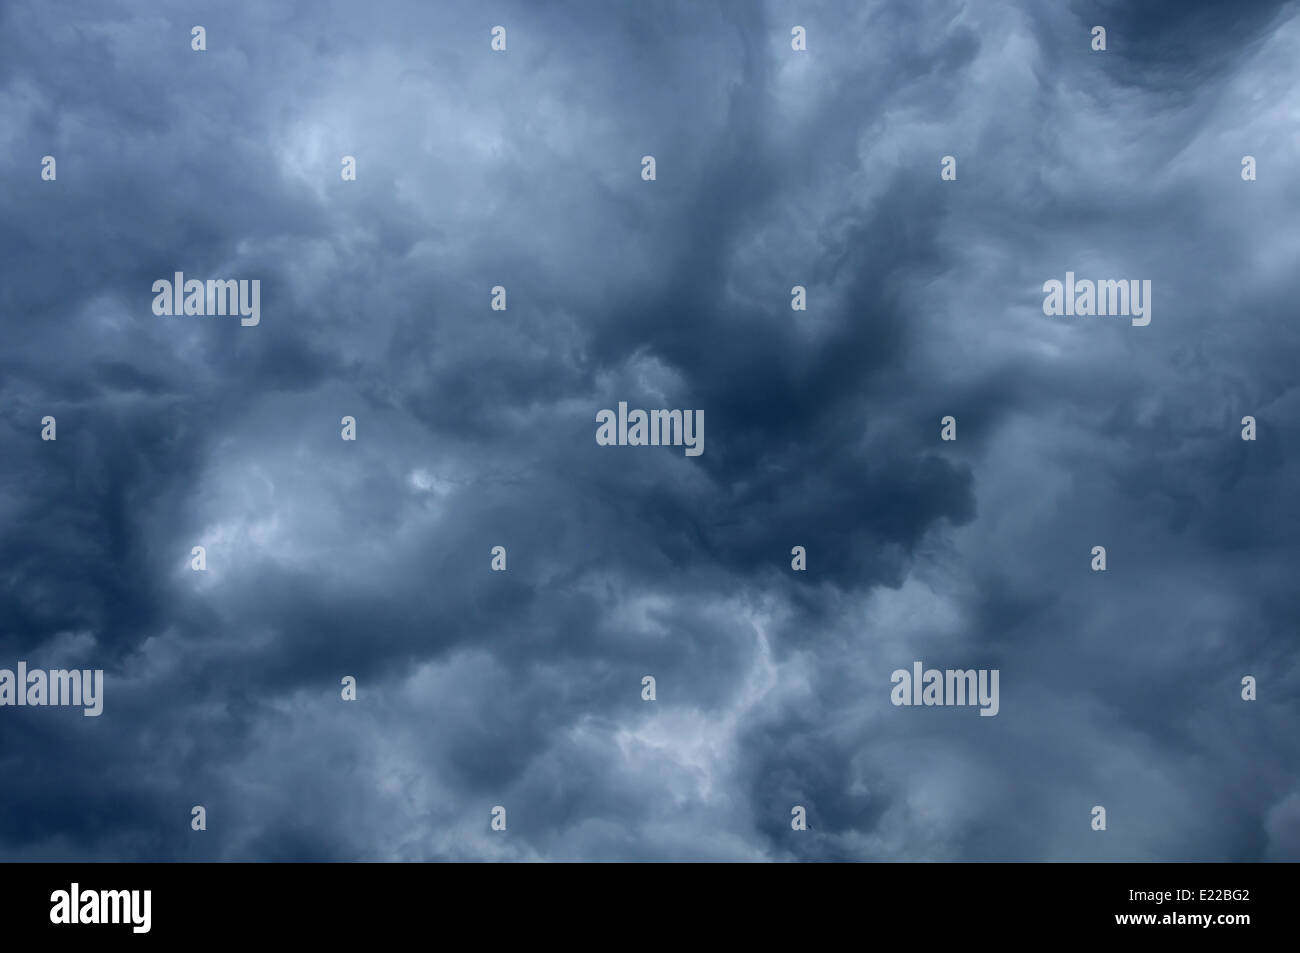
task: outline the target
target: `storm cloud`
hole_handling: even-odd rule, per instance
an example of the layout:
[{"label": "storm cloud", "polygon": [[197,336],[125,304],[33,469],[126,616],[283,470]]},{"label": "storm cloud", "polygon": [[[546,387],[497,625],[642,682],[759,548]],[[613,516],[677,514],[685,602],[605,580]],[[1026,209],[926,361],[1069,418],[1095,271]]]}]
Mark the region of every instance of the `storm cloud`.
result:
[{"label": "storm cloud", "polygon": [[[1297,373],[1300,21],[1293,4],[1142,3],[531,3],[320,2],[151,4],[108,1],[0,6],[0,667],[104,668],[104,715],[54,708],[0,707],[0,859],[24,860],[1300,860],[1300,622]],[[891,705],[891,671],[926,666],[1001,670],[1001,712]],[[1066,274],[1153,282],[1152,322],[1043,315],[1043,285]],[[707,449],[598,446],[595,414],[616,405],[704,409]],[[153,281],[186,277],[260,279],[262,321],[152,313]],[[191,806],[207,808],[208,830],[190,830]],[[494,805],[508,808],[507,832],[489,828]],[[1107,831],[1090,829],[1092,806],[1107,807]],[[807,808],[808,831],[791,830],[792,806]],[[1093,546],[1106,546],[1107,571],[1090,570]]]}]

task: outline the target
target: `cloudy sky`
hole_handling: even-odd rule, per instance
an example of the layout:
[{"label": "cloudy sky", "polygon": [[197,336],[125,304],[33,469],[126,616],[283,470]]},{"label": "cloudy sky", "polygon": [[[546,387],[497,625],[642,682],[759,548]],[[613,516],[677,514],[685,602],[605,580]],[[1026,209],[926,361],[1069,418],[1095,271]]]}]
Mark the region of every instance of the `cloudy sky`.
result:
[{"label": "cloudy sky", "polygon": [[[0,667],[105,669],[104,710],[0,707],[0,858],[8,860],[1300,860],[1300,498],[1297,299],[1300,295],[1300,13],[1293,3],[783,2],[85,2],[0,4]],[[1000,670],[1000,712],[890,704],[891,673],[914,663]],[[1042,285],[1066,275],[1152,280],[1151,320],[1044,316]],[[595,414],[618,405],[705,410],[705,449],[597,446]],[[152,313],[154,280],[187,277],[261,280],[261,321]],[[808,311],[791,311],[792,286],[806,286]],[[957,157],[957,181],[940,180],[942,156]],[[1092,546],[1107,547],[1107,571],[1090,570]],[[809,830],[791,830],[792,806],[806,806]],[[1107,27],[1107,51],[1089,49],[1095,24]],[[507,807],[507,831],[490,830],[493,806]],[[207,831],[191,831],[192,806],[207,808]],[[957,418],[957,441],[939,439],[944,415]],[[807,572],[791,570],[793,546],[807,547]],[[1241,440],[1242,416],[1257,418],[1258,440]],[[807,52],[791,50],[792,26],[806,27]],[[507,28],[507,51],[489,48],[494,25]],[[1242,676],[1258,679],[1258,700],[1241,699]],[[495,545],[507,547],[507,571],[490,570]]]}]

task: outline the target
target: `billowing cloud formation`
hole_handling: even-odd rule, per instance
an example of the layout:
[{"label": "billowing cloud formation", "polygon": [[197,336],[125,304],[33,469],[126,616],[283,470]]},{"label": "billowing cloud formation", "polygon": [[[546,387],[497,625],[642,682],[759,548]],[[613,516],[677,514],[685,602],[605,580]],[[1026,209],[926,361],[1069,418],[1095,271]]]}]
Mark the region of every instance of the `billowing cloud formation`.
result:
[{"label": "billowing cloud formation", "polygon": [[[0,666],[105,668],[105,713],[0,707],[0,855],[8,859],[1300,860],[1296,560],[1300,340],[1294,327],[1300,22],[1287,4],[994,4],[745,3],[507,5],[488,15],[469,4],[90,4],[0,12],[1,523]],[[595,445],[595,412],[625,399],[633,406],[704,409],[706,453]],[[999,668],[1001,712],[890,705],[890,673],[919,659],[937,668]],[[1043,316],[1041,286],[1066,274],[1153,281],[1153,322]],[[151,285],[174,274],[261,280],[261,322],[153,314]],[[1107,547],[1107,572],[1089,570],[1092,546]],[[492,806],[508,808],[508,831],[489,829]],[[207,807],[208,831],[189,830],[194,804]],[[1089,49],[1093,25],[1108,27],[1107,51]],[[489,570],[494,545],[508,548],[507,572]],[[952,414],[959,439],[940,441],[939,418]],[[791,831],[792,806],[807,807],[809,830]],[[807,287],[808,311],[791,311],[792,286]],[[791,571],[792,546],[807,547],[808,571]],[[1258,181],[1241,180],[1241,156],[1257,158]],[[1245,674],[1259,679],[1258,701],[1240,699]],[[957,181],[940,181],[942,156],[957,158]],[[1107,832],[1089,829],[1096,804],[1108,808]],[[790,50],[793,25],[806,27],[808,51]],[[194,545],[207,548],[207,572],[189,569]],[[504,54],[488,46],[497,23],[509,31]],[[41,181],[41,156],[57,158],[57,180]],[[342,676],[358,679],[357,701],[340,699]],[[1246,414],[1258,418],[1258,440],[1239,439]],[[57,441],[39,439],[44,415],[57,418]],[[193,24],[206,27],[207,51],[190,49]],[[656,156],[657,180],[641,179],[641,156]],[[339,439],[344,415],[356,417],[357,441]]]}]

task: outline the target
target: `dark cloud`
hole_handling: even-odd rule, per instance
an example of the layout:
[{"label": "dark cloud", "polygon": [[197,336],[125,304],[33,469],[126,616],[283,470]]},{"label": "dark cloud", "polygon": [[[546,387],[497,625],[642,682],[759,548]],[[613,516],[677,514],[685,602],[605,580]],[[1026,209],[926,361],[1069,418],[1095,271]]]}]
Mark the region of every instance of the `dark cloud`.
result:
[{"label": "dark cloud", "polygon": [[[798,860],[1292,860],[1300,856],[1295,595],[1296,290],[1289,211],[1300,198],[1289,105],[1300,27],[1288,5],[936,3],[902,5],[566,4],[564,10],[413,3],[166,6],[145,13],[127,3],[0,7],[0,306],[7,338],[0,360],[0,666],[105,668],[104,715],[54,708],[0,708],[0,857],[23,860]],[[1000,713],[890,705],[890,673],[919,659],[931,667],[1000,669]],[[1065,274],[1153,280],[1153,320],[1045,318],[1040,288]],[[595,412],[618,405],[705,410],[705,453],[597,446]],[[262,280],[261,320],[153,315],[151,284],[174,274]],[[508,26],[508,53],[488,50],[494,24]],[[1104,836],[1087,827],[1094,803],[1110,812]],[[1094,23],[1108,27],[1107,52],[1087,48]],[[192,805],[208,807],[209,831],[190,831]],[[193,24],[208,27],[208,52],[188,48]],[[808,52],[789,50],[793,24],[808,28]],[[508,547],[508,572],[488,570],[494,545]],[[508,833],[488,830],[496,804],[508,807]],[[1239,699],[1244,674],[1259,678],[1258,702]],[[1258,441],[1238,439],[1244,414],[1259,419]],[[958,157],[958,181],[939,180],[942,156]],[[1108,547],[1108,572],[1088,570],[1096,544]],[[189,570],[192,546],[207,547],[207,573]],[[957,442],[939,440],[939,419],[957,417]],[[42,416],[58,418],[58,441],[39,440]],[[1259,181],[1240,180],[1245,154],[1259,158]],[[340,181],[341,156],[357,157],[358,180]],[[792,286],[807,287],[809,310],[790,311]],[[40,181],[43,155],[58,158],[58,181]],[[792,546],[807,547],[808,572],[790,570]],[[809,831],[790,830],[793,805],[807,807]],[[357,702],[339,699],[342,676],[358,678]],[[343,416],[357,418],[358,441],[338,439]],[[489,309],[493,286],[507,287],[508,311]],[[657,677],[657,701],[640,700],[644,674]],[[657,157],[657,181],[640,180],[645,154]]]}]

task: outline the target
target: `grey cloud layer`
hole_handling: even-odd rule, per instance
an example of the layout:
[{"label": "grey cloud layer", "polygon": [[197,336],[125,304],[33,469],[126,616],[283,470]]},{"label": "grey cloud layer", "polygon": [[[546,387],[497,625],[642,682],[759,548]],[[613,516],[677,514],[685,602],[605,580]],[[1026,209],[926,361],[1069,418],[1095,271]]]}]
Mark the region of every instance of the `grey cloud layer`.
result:
[{"label": "grey cloud layer", "polygon": [[[1296,643],[1296,467],[1296,151],[1286,94],[1297,80],[1300,20],[1281,2],[1230,14],[1210,5],[924,4],[705,5],[515,4],[488,15],[467,4],[157,6],[73,3],[63,15],[10,5],[0,12],[0,238],[2,255],[0,660],[106,668],[105,716],[38,708],[0,711],[0,856],[11,859],[1300,859]],[[1154,280],[1152,325],[1044,318],[1038,288],[1067,270]],[[888,673],[911,663],[1002,669],[1002,713],[892,708]],[[706,454],[596,447],[594,413],[625,398],[635,405],[706,409]],[[262,324],[152,315],[150,283],[173,273],[262,279]],[[1109,52],[1087,51],[1092,23],[1108,25]],[[1106,544],[1111,571],[1088,573],[1088,551]],[[493,24],[509,27],[508,54],[487,50]],[[1257,444],[1236,438],[1245,413],[1261,420]],[[493,804],[509,808],[507,835],[487,829]],[[791,285],[808,286],[810,311],[789,311]],[[937,440],[942,415],[959,417],[959,441]],[[1259,182],[1239,181],[1242,154],[1260,159]],[[43,414],[59,418],[57,443],[36,439]],[[809,53],[789,51],[793,23],[808,27]],[[1105,836],[1086,826],[1096,803],[1111,812]],[[495,544],[509,547],[508,573],[487,571]],[[358,677],[359,702],[339,701],[341,675]],[[789,830],[794,803],[808,806],[811,831]],[[943,154],[958,156],[958,182],[938,181]],[[1258,676],[1260,701],[1240,702],[1238,681]],[[202,803],[211,830],[189,831],[189,806]],[[792,545],[808,547],[809,572],[789,571]],[[192,24],[208,28],[208,52],[189,51]],[[640,181],[641,155],[657,156],[659,181]],[[59,159],[57,183],[38,180],[45,153]],[[187,554],[201,542],[210,570],[192,574]],[[338,439],[343,414],[358,418],[358,442]],[[343,154],[357,156],[357,182],[338,180]],[[508,311],[487,308],[495,284],[508,287]],[[658,702],[639,700],[645,673],[658,678]]]}]

